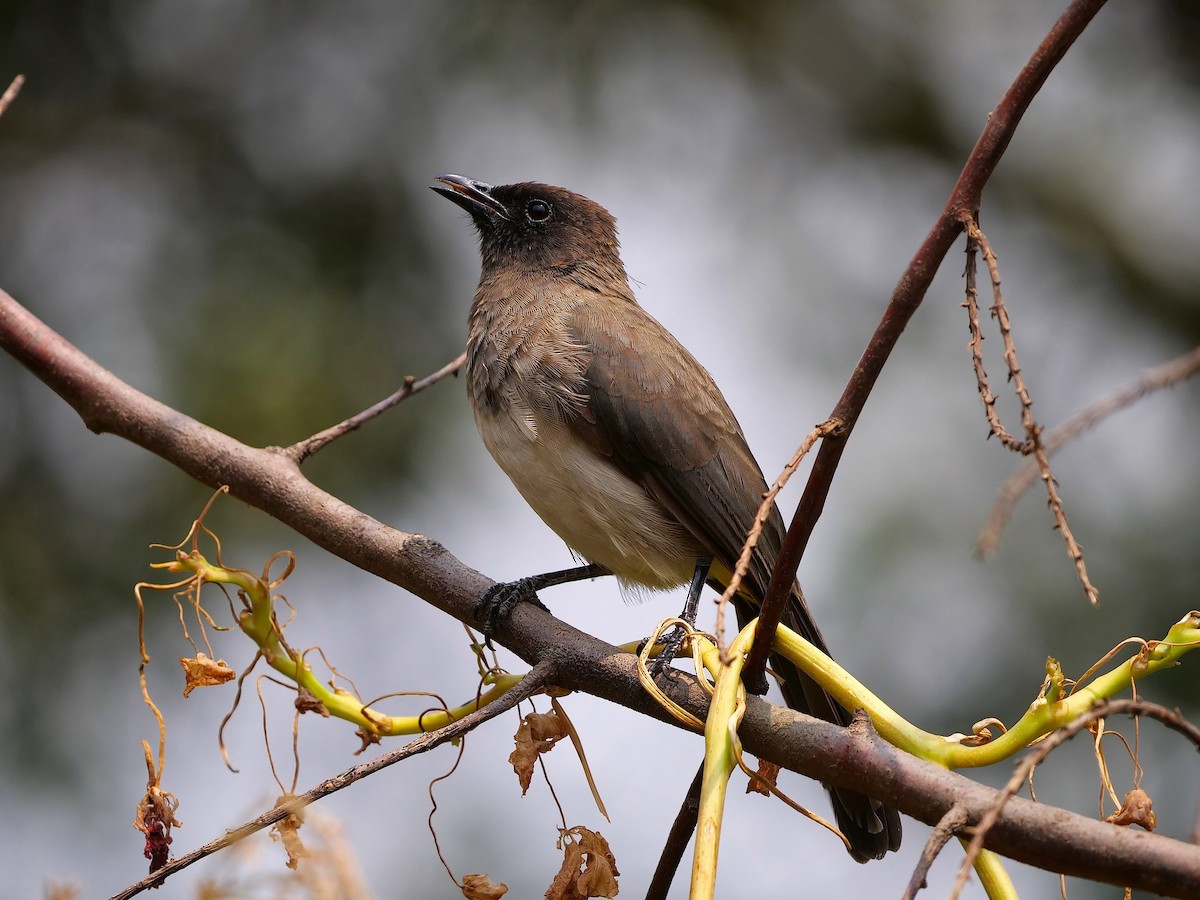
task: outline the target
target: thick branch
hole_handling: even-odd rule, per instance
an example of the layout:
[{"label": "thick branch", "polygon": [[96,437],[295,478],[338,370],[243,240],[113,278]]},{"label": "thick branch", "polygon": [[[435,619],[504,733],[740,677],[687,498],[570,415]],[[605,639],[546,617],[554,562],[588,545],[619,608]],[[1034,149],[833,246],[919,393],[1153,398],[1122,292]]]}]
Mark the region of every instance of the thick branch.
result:
[{"label": "thick branch", "polygon": [[463,621],[469,621],[475,600],[492,582],[449,555],[441,545],[427,537],[390,528],[310,483],[284,451],[252,448],[173,409],[129,386],[89,358],[18,304],[12,297],[0,290],[0,346],[25,365],[75,409],[92,432],[116,434],[160,456],[200,482],[214,488],[226,483],[234,496],[266,512],[334,554],[408,590]]},{"label": "thick branch", "polygon": [[[275,517],[334,554],[400,586],[462,621],[471,621],[476,601],[491,581],[458,561],[434,540],[387,527],[310,484],[285,455],[246,446],[138,392],[95,363],[0,290],[0,345],[66,400],[93,431],[113,433],[148,449],[207,485],[229,484],[236,496]],[[860,729],[843,729],[752,698],[741,731],[746,750],[808,776],[863,791],[926,823],[937,823],[955,803],[967,810],[969,823],[977,822],[996,801],[998,792],[894,750]],[[1178,897],[1200,895],[1200,848],[1167,838],[1124,829],[1050,807],[1015,799],[1008,802],[987,838],[987,847],[1012,858],[1055,871]],[[564,687],[585,691],[663,721],[670,721],[662,708],[639,686],[634,656],[577,630],[530,605],[522,604],[496,630],[495,638],[531,664],[549,664],[554,681]],[[677,676],[665,687],[674,701],[703,717],[708,696],[695,684]]]},{"label": "thick branch", "polygon": [[761,675],[773,636],[807,543],[821,514],[845,445],[885,364],[907,324],[922,301],[944,257],[962,230],[961,213],[977,214],[983,190],[1011,140],[1022,117],[1047,78],[1082,31],[1104,4],[1104,0],[1076,0],[1053,26],[992,113],[968,159],[944,209],[900,279],[884,313],[841,397],[828,417],[844,423],[840,431],[824,438],[777,560],[764,602],[758,636],[745,669],[745,678],[752,683]]}]

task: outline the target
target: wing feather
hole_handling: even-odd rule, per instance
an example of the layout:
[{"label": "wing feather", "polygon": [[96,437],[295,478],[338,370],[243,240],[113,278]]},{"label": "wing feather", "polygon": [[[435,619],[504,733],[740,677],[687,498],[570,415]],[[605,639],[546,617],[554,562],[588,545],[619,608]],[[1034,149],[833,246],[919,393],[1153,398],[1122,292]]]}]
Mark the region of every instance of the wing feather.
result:
[{"label": "wing feather", "polygon": [[[635,304],[621,304],[603,316],[590,315],[587,308],[577,309],[573,337],[589,349],[591,356],[585,378],[590,392],[580,411],[585,438],[675,515],[701,546],[728,570],[734,566],[767,487],[736,419],[710,375],[664,327]],[[776,508],[772,510],[752,560],[747,587],[760,598],[783,537],[783,522]],[[647,359],[647,347],[663,359]]]}]

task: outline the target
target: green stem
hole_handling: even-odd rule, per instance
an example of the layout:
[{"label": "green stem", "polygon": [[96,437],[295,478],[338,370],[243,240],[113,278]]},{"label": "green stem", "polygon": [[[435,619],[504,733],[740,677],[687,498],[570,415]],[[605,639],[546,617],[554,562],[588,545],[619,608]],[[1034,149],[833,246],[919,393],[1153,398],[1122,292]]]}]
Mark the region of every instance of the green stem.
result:
[{"label": "green stem", "polygon": [[992,851],[984,849],[979,852],[974,864],[974,869],[986,893],[989,900],[1019,900],[1019,896],[1011,879],[1004,867],[1000,856]]},{"label": "green stem", "polygon": [[705,754],[700,796],[689,898],[693,900],[711,900],[715,891],[717,861],[722,819],[729,778],[736,765],[735,741],[737,728],[744,708],[744,690],[740,679],[745,654],[753,640],[756,622],[750,624],[735,638],[727,653],[729,665],[722,665],[719,652],[714,645],[708,645],[704,660],[706,668],[717,673],[714,691],[705,725]]},{"label": "green stem", "polygon": [[1186,652],[1200,646],[1200,612],[1192,611],[1169,630],[1163,641],[1147,643],[1145,652],[1135,655],[1066,697],[1062,697],[1063,677],[1057,661],[1047,660],[1047,687],[1012,728],[991,742],[973,747],[920,729],[901,717],[830,658],[784,626],[779,627],[774,648],[797,664],[848,710],[865,708],[877,732],[888,742],[919,757],[951,769],[986,766],[1010,757],[1038,738],[1074,720],[1100,700],[1113,697],[1141,678],[1175,666]]},{"label": "green stem", "polygon": [[354,694],[321,682],[302,655],[287,648],[282,641],[275,622],[269,583],[249,571],[213,565],[199,552],[179,554],[176,564],[178,571],[192,571],[200,580],[232,585],[245,596],[250,605],[238,618],[238,626],[259,648],[263,657],[273,669],[313,695],[332,716],[351,722],[369,733],[384,736],[417,734],[438,729],[493,702],[521,681],[523,676],[504,673],[486,676],[485,683],[490,686],[476,698],[451,710],[432,710],[416,716],[388,716],[366,707]]}]

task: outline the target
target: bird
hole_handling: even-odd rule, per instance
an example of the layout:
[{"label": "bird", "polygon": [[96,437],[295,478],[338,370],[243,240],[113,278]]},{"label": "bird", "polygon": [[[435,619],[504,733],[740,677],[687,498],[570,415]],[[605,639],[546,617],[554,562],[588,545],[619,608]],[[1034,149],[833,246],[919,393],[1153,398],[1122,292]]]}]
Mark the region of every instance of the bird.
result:
[{"label": "bird", "polygon": [[[502,595],[537,601],[536,588],[611,572],[624,588],[662,590],[688,584],[697,599],[705,582],[722,591],[727,585],[768,486],[738,421],[712,377],[683,345],[638,303],[621,258],[615,218],[602,205],[568,189],[535,182],[495,185],[458,175],[438,175],[432,189],[467,211],[478,233],[482,270],[468,315],[466,382],[469,401],[483,444],[528,504],[587,566],[495,586]],[[837,822],[856,862],[879,859],[900,846],[902,829],[897,811],[858,792],[827,785]],[[782,516],[773,504],[734,604],[741,628],[756,616],[785,534]],[[772,653],[771,663],[789,707],[839,725],[848,726],[851,715],[786,658]],[[781,621],[820,649],[829,652],[797,582],[793,585]]]}]

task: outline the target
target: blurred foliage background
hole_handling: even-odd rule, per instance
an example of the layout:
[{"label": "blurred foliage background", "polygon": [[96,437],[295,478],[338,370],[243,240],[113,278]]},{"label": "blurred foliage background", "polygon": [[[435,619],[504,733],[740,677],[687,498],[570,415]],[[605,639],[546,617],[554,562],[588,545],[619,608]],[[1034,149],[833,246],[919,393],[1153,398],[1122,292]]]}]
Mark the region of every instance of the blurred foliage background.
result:
[{"label": "blurred foliage background", "polygon": [[[234,2],[44,0],[0,3],[0,82],[22,71],[29,82],[0,125],[0,284],[102,364],[151,395],[250,444],[287,444],[345,417],[458,354],[478,266],[466,218],[425,190],[432,176],[448,170],[491,181],[543,180],[579,189],[615,212],[642,301],[713,370],[771,477],[836,399],[904,265],[932,222],[988,113],[1059,11],[1034,0],[872,0],[858,3]],[[1025,499],[995,561],[973,559],[973,540],[1014,461],[986,436],[967,354],[959,255],[952,254],[896,353],[851,443],[800,576],[835,653],[890,703],[922,726],[951,733],[991,714],[1012,721],[1036,693],[1047,654],[1076,675],[1126,635],[1157,636],[1198,602],[1200,387],[1189,383],[1143,401],[1062,452],[1055,464],[1068,512],[1103,598],[1089,609],[1040,498]],[[33,897],[49,879],[74,880],[88,897],[111,893],[145,871],[132,813],[145,781],[137,741],[155,733],[137,694],[134,585],[162,555],[146,545],[180,539],[209,491],[117,438],[90,435],[60,400],[8,358],[0,358],[0,676],[1,897]],[[1200,56],[1200,13],[1179,1],[1109,4],[1049,80],[986,193],[982,223],[999,255],[1022,361],[1040,419],[1050,426],[1200,340]],[[563,547],[524,506],[478,444],[459,384],[448,381],[323,452],[305,467],[314,481],[398,528],[429,533],[486,574],[505,579],[569,564]],[[321,645],[367,695],[426,688],[459,702],[473,691],[473,667],[462,630],[395,588],[374,582],[237,502],[221,500],[213,516],[231,563],[254,569],[282,546],[301,555],[288,595],[301,610],[293,641]],[[600,824],[566,750],[548,761],[568,818],[609,836],[630,896],[641,891],[700,752],[696,741],[586,698],[569,699],[614,820]],[[167,600],[150,612],[153,687],[169,718],[167,787],[182,797],[179,853],[266,807],[277,793],[264,766],[259,711],[246,705],[229,732],[239,776],[221,767],[214,734],[230,695],[201,691],[182,708],[173,657],[186,654]],[[463,769],[439,789],[441,845],[456,873],[485,870],[523,896],[539,896],[556,870],[554,807],[544,788],[521,801],[506,763],[508,723],[471,737]],[[926,832],[912,822],[902,855],[859,868],[785,809],[738,800],[721,850],[729,896],[772,895],[803,882],[810,896],[894,896],[906,880]],[[388,771],[329,801],[376,897],[453,896],[425,829],[427,781],[450,765],[437,754]],[[1186,837],[1197,814],[1196,756],[1178,738],[1146,728],[1140,756],[1164,832]],[[614,642],[644,635],[680,598],[623,605],[611,583],[564,588],[545,598],[559,615]],[[1090,813],[1099,793],[1088,746],[1073,746],[1051,762],[1038,796]],[[336,724],[302,723],[300,789],[350,765],[356,740]],[[1194,664],[1144,685],[1144,695],[1200,715]],[[232,863],[209,860],[173,882],[173,897],[230,874]],[[286,759],[290,698],[275,690],[269,720],[277,760]],[[1052,875],[1013,867],[1030,896],[1054,891]],[[952,877],[958,856],[948,851],[930,876],[934,893]],[[250,654],[231,634],[217,648],[236,667]],[[283,853],[273,847],[256,861],[275,885]],[[789,788],[821,811],[820,789],[797,778]],[[1071,897],[1114,896],[1111,890],[1071,883]],[[999,339],[991,339],[989,370],[1000,387]]]}]

